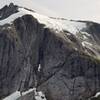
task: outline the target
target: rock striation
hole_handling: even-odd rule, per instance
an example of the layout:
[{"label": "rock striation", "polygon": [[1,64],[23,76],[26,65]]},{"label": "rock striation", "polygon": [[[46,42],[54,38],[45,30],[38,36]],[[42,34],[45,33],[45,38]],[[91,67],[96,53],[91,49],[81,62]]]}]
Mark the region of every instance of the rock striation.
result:
[{"label": "rock striation", "polygon": [[[11,24],[8,24],[0,25],[0,99],[4,98],[5,97],[18,90],[19,91],[25,91],[31,88],[36,87],[38,91],[42,91],[45,95],[47,99],[48,100],[88,100],[98,92],[100,91],[100,61],[99,57],[100,51],[99,52],[100,40],[100,24],[94,23],[95,22],[79,21],[75,21],[81,23],[81,22],[85,23],[87,27],[83,29],[78,31],[81,35],[81,32],[86,32],[93,36],[88,38],[91,44],[92,42],[93,44],[90,49],[86,47],[85,47],[80,43],[84,40],[82,40],[80,35],[79,34],[76,36],[72,34],[68,31],[56,31],[53,29],[46,27],[45,28],[45,24],[40,23],[35,17],[30,14],[26,14],[21,17],[16,18]],[[0,10],[0,16],[1,14],[0,20],[4,20],[5,19],[13,14],[18,12],[18,6],[16,6],[12,4],[8,5],[10,6],[6,6]],[[22,100],[33,100],[34,97],[32,97],[33,92],[23,97],[24,99]],[[95,52],[93,52],[93,48],[95,48]],[[39,68],[40,65],[40,70]]]}]

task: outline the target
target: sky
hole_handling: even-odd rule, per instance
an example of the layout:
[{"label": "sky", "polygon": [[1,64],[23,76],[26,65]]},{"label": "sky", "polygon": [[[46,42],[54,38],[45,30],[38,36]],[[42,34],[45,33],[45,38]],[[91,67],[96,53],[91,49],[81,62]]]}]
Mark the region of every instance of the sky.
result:
[{"label": "sky", "polygon": [[67,19],[80,20],[86,20],[95,21],[100,23],[100,0],[33,0],[33,2],[39,5],[41,5],[39,6],[44,8],[40,10],[43,10],[40,12],[49,16],[62,17],[63,17]]},{"label": "sky", "polygon": [[6,4],[10,2],[12,2],[22,5],[20,6],[24,6],[32,9],[41,14],[42,14],[53,17],[61,17],[71,20],[71,19],[74,20],[86,20],[98,22],[100,23],[100,0],[0,0],[1,1],[0,3],[0,7],[3,7],[5,3]]}]

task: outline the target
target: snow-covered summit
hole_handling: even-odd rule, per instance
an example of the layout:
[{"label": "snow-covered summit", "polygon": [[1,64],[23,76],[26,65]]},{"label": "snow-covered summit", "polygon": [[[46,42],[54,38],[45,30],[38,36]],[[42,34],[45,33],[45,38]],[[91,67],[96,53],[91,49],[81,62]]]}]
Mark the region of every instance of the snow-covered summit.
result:
[{"label": "snow-covered summit", "polygon": [[[23,4],[23,6],[28,8],[32,8],[33,4],[34,4],[32,0],[0,0],[1,1],[0,4],[0,9],[6,5],[10,5],[8,4],[13,3],[16,5],[22,6]],[[27,2],[28,2],[28,3],[27,4]]]},{"label": "snow-covered summit", "polygon": [[[16,20],[18,18],[28,14],[29,15],[33,16],[33,18],[37,19],[37,20],[40,24],[44,24],[44,28],[48,28],[54,30],[55,32],[60,34],[64,32],[66,35],[70,35],[70,37],[74,36],[80,43],[81,45],[85,50],[85,52],[89,54],[90,55],[91,55],[90,50],[94,56],[95,54],[99,59],[99,52],[100,50],[99,45],[97,39],[99,37],[95,36],[91,35],[93,34],[89,34],[92,32],[88,32],[88,30],[91,25],[89,25],[88,27],[87,22],[81,21],[75,21],[69,20],[62,18],[57,18],[49,17],[44,15],[38,14],[38,13],[34,11],[29,9],[28,7],[28,9],[25,7],[21,7],[21,2],[16,0],[13,0],[13,2],[14,3],[10,3],[11,2],[10,0],[6,0],[8,1],[4,4],[9,4],[11,5],[7,6],[10,10],[8,11],[8,8],[6,12],[7,12],[7,16],[5,17],[1,20],[0,21],[0,26],[2,26],[6,24],[12,24],[14,20]],[[0,17],[1,19],[4,14],[5,11],[4,9],[4,13],[2,10],[0,13]],[[11,13],[12,11],[12,13],[8,15],[8,12],[10,11]],[[72,42],[72,39],[71,41],[69,37],[69,41]],[[25,2],[28,0],[24,0]],[[14,10],[13,12],[12,10],[13,8]],[[78,49],[76,48],[75,48],[76,50]]]},{"label": "snow-covered summit", "polygon": [[[45,26],[53,29],[57,31],[67,30],[68,31],[72,33],[76,33],[78,28],[80,30],[86,27],[86,23],[78,22],[71,21],[64,19],[53,18],[43,15],[37,13],[29,10],[23,7],[19,7],[18,10],[18,12],[11,14],[12,15],[8,17],[3,20],[0,21],[0,25],[4,25],[5,24],[10,23],[15,20],[15,19],[24,15],[29,14],[36,18],[40,23],[45,24]],[[15,0],[12,2],[17,1]],[[16,4],[16,3],[17,2],[13,3]],[[2,13],[1,16],[0,17],[2,17]],[[8,4],[10,3],[9,1]]]},{"label": "snow-covered summit", "polygon": [[[92,94],[100,89],[99,83],[100,62],[96,59],[95,61],[94,57],[100,59],[100,25],[96,23],[83,21],[72,21],[62,18],[56,18],[50,17],[40,14],[35,11],[28,9],[25,7],[11,3],[9,6],[5,5],[0,11],[0,60],[1,64],[0,71],[0,92],[1,90],[0,96],[1,100],[4,96],[5,98],[4,100],[17,100],[22,96],[27,100],[32,100],[26,97],[31,98],[27,95],[31,95],[32,91],[32,98],[34,95],[36,100],[41,100],[42,97],[45,100],[45,97],[56,100],[66,100],[66,98],[75,99],[79,100],[82,96],[87,97],[87,94]],[[89,90],[87,89],[88,85],[92,91],[89,92],[84,96],[84,93]],[[97,80],[97,84],[95,84],[95,80]],[[92,87],[98,87],[95,89]],[[34,87],[36,88],[34,92]],[[79,90],[76,92],[77,88]],[[7,99],[5,96],[8,96]]]}]

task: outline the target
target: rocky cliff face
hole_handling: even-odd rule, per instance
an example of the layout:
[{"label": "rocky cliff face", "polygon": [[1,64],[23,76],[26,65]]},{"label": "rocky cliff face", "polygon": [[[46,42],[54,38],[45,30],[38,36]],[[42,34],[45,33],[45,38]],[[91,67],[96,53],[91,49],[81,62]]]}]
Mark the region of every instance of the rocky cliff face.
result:
[{"label": "rocky cliff face", "polygon": [[[32,13],[25,14],[22,16],[20,16],[13,20],[12,23],[7,23],[0,25],[0,99],[5,98],[3,97],[7,96],[16,91],[25,91],[31,88],[36,87],[38,91],[42,91],[45,95],[47,100],[87,100],[92,97],[95,93],[100,91],[100,61],[99,57],[100,51],[99,45],[100,47],[100,25],[96,23],[90,22],[73,21],[70,23],[82,23],[86,24],[86,26],[80,30],[78,27],[76,34],[74,34],[70,31],[66,29],[62,31],[56,30],[52,28],[46,27],[45,23],[40,23],[38,19],[38,17],[37,19],[31,10],[30,12]],[[11,4],[12,5],[7,7],[7,6],[0,10],[0,15],[2,15],[1,19],[2,19],[0,22],[4,21],[11,16],[18,13],[19,12],[18,7]],[[34,97],[33,92],[23,97],[23,100],[33,100]],[[60,20],[62,19],[58,19],[50,18],[53,20]],[[10,13],[6,13],[5,10],[8,12]],[[47,22],[50,23],[50,21]]]},{"label": "rocky cliff face", "polygon": [[5,6],[1,9],[0,10],[0,20],[4,19],[8,17],[13,14],[18,12],[18,6],[14,5],[13,4],[12,2],[8,7],[7,5]]}]

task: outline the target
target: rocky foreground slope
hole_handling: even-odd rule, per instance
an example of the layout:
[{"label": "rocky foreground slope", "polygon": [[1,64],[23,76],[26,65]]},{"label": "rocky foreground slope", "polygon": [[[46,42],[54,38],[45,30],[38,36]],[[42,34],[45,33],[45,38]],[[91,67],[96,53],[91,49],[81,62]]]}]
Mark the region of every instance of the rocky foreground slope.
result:
[{"label": "rocky foreground slope", "polygon": [[[93,97],[97,92],[100,92],[100,24],[92,22],[84,21],[71,21],[61,18],[53,18],[37,14],[37,13],[29,9],[17,6],[11,3],[9,6],[6,6],[0,10],[0,100],[13,93],[17,91],[24,92],[32,88],[37,88],[37,91],[41,91],[44,93],[47,100],[90,100],[89,98]],[[36,99],[33,92],[23,96],[21,100],[31,100]],[[44,97],[41,97],[41,100],[44,100]]]}]

